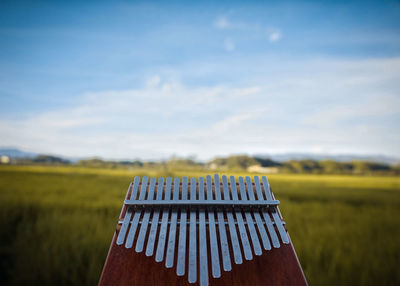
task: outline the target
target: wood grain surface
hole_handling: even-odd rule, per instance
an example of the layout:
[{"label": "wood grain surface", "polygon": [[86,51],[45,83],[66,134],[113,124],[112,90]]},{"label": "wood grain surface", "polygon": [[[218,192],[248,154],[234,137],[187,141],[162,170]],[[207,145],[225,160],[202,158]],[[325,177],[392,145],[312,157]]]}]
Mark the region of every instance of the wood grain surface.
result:
[{"label": "wood grain surface", "polygon": [[[305,277],[301,268],[292,244],[281,244],[280,248],[264,251],[261,256],[254,256],[253,260],[245,261],[240,265],[233,264],[230,272],[222,272],[221,278],[214,279],[210,276],[209,285],[228,285],[232,286],[247,285],[307,285]],[[99,283],[100,286],[111,285],[122,285],[137,286],[147,285],[151,286],[162,285],[199,285],[198,283],[194,284],[190,284],[187,280],[187,274],[180,277],[176,275],[176,267],[168,269],[164,266],[164,261],[160,263],[155,262],[154,257],[148,257],[143,253],[136,253],[135,248],[126,249],[124,245],[119,246],[115,243],[118,232],[118,228],[114,235]]]}]

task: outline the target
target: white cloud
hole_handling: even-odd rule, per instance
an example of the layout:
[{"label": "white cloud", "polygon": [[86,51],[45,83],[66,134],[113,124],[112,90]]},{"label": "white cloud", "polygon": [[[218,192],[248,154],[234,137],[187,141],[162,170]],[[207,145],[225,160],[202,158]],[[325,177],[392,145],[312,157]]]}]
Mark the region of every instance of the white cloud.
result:
[{"label": "white cloud", "polygon": [[[257,34],[261,37],[265,37],[265,33],[267,30],[268,40],[272,43],[278,42],[282,38],[282,34],[280,30],[276,29],[263,27],[258,24],[251,23],[237,22],[232,22],[225,17],[221,16],[215,20],[214,25],[217,29],[224,30],[228,29],[232,31],[245,31],[250,33]],[[230,51],[234,49],[234,44],[229,40],[225,40],[225,48]]]},{"label": "white cloud", "polygon": [[[77,100],[73,106],[37,113],[27,117],[12,120],[0,116],[0,141],[2,146],[15,146],[29,150],[71,156],[103,156],[109,158],[165,158],[172,154],[185,155],[197,154],[202,160],[217,155],[236,153],[308,152],[320,152],[327,150],[333,153],[382,153],[400,156],[400,101],[399,96],[400,58],[356,61],[321,60],[283,64],[268,74],[267,69],[271,61],[230,62],[230,69],[243,71],[240,75],[252,74],[251,78],[234,83],[194,86],[188,85],[159,73],[145,82],[144,87],[125,90],[116,90],[86,93]],[[217,66],[205,66],[194,64],[200,69],[217,74],[224,74]],[[190,73],[183,69],[181,73]]]},{"label": "white cloud", "polygon": [[249,112],[244,112],[232,115],[225,118],[220,121],[217,122],[211,126],[211,131],[219,133],[222,132],[233,132],[242,126],[245,122],[250,121],[255,119],[259,116],[257,112],[247,111]]},{"label": "white cloud", "polygon": [[156,87],[161,83],[161,79],[159,75],[155,75],[153,76],[147,80],[146,85],[150,87]]},{"label": "white cloud", "polygon": [[231,25],[231,24],[227,18],[223,16],[222,16],[218,18],[217,19],[214,24],[216,28],[221,29],[226,29],[230,27]]},{"label": "white cloud", "polygon": [[305,124],[327,128],[336,126],[339,122],[345,122],[351,120],[365,120],[366,118],[373,119],[377,119],[383,117],[396,115],[396,114],[400,115],[400,97],[393,95],[389,96],[381,95],[380,96],[366,97],[363,101],[349,104],[343,103],[342,105],[325,109],[320,111],[317,111],[309,115],[304,116],[301,122]]},{"label": "white cloud", "polygon": [[225,50],[229,52],[233,51],[235,49],[235,45],[231,39],[227,38],[226,40],[225,38],[224,46]]},{"label": "white cloud", "polygon": [[281,38],[282,36],[280,31],[272,31],[274,32],[270,32],[269,35],[269,41],[273,43],[278,42]]}]

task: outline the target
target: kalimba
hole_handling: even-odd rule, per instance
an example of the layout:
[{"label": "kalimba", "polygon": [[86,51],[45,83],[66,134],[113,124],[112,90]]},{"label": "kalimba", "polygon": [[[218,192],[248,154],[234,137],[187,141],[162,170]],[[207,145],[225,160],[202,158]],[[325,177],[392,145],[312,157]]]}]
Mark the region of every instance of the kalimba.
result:
[{"label": "kalimba", "polygon": [[250,177],[239,177],[237,183],[234,176],[208,176],[204,178],[160,178],[136,177],[129,187],[100,280],[98,285],[190,285],[194,283],[201,286],[216,285],[308,285],[283,221],[278,207],[279,201],[275,199],[266,177],[255,176],[253,182]]}]

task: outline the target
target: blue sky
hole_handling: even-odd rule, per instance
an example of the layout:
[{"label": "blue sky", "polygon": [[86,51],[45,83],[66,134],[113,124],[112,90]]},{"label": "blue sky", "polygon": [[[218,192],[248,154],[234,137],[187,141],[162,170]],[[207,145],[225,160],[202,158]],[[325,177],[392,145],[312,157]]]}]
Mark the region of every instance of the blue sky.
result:
[{"label": "blue sky", "polygon": [[400,157],[400,2],[383,1],[365,2],[328,1],[322,2],[200,2],[189,5],[182,2],[154,3],[128,1],[83,3],[70,1],[34,2],[2,1],[0,5],[0,146],[13,146],[31,151],[71,156],[101,156],[107,158],[136,158],[149,159],[166,158],[173,154],[181,156],[195,155],[200,159],[209,159],[216,155],[300,152],[339,154],[383,154]]}]

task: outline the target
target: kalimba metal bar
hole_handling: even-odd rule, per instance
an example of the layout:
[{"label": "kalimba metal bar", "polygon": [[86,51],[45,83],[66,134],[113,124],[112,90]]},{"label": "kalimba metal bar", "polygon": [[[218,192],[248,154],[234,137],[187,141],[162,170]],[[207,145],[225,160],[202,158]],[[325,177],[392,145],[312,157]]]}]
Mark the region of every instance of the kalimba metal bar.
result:
[{"label": "kalimba metal bar", "polygon": [[288,245],[289,239],[282,220],[277,210],[279,203],[273,196],[266,177],[254,177],[254,183],[250,177],[239,177],[237,182],[234,176],[221,176],[216,175],[197,178],[165,178],[153,179],[136,177],[131,185],[124,203],[125,217],[120,221],[121,227],[116,241],[116,245],[124,245],[129,249],[135,245],[135,251],[140,253],[145,249],[146,257],[155,254],[155,261],[160,262],[164,261],[165,267],[170,268],[176,266],[176,273],[179,277],[187,274],[187,278],[190,283],[195,283],[199,281],[201,286],[208,286],[210,274],[214,278],[221,278],[221,271],[232,271],[232,259],[235,264],[243,264],[242,252],[246,260],[252,260],[254,255],[258,256],[272,248],[279,248],[281,242]]},{"label": "kalimba metal bar", "polygon": [[[225,226],[229,226],[229,222],[225,220],[224,222],[223,220],[223,224],[225,224]],[[117,224],[121,225],[122,223],[123,225],[123,220],[119,220]],[[194,220],[194,224],[199,225],[199,221]],[[157,222],[156,222],[153,224],[161,225],[161,222],[159,221]],[[189,225],[190,225],[190,221],[186,221],[186,224]],[[151,225],[154,223],[151,221],[147,222]],[[287,223],[284,221],[282,221],[282,224],[284,225]],[[181,223],[179,219],[177,221],[179,225]],[[266,222],[262,222],[263,225],[267,225]],[[208,225],[208,221],[205,221],[206,225]],[[237,226],[237,222],[233,222],[235,226],[236,224]],[[275,225],[275,222],[272,222],[272,225]],[[139,225],[140,224],[143,222],[139,221]],[[247,225],[247,222],[244,222],[245,225]],[[168,225],[171,222],[167,222]]]},{"label": "kalimba metal bar", "polygon": [[180,201],[172,200],[165,200],[161,201],[157,200],[125,200],[124,204],[128,206],[141,207],[179,207],[202,208],[212,207],[233,208],[237,207],[258,208],[276,206],[280,203],[278,200],[267,201],[247,200],[214,200],[210,201],[204,200],[178,200]]}]

